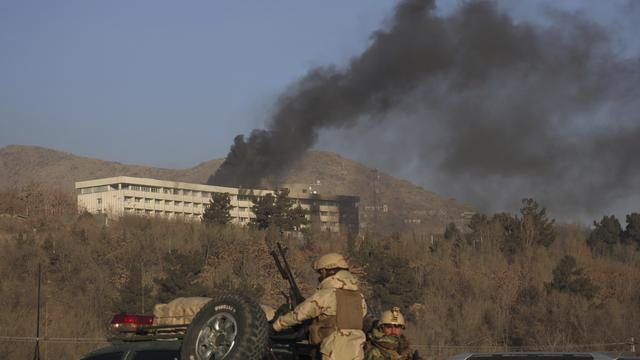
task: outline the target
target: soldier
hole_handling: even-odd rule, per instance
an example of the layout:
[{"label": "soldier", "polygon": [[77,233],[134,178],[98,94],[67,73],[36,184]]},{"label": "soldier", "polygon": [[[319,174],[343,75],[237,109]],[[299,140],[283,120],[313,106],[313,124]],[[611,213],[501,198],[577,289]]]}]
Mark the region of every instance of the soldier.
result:
[{"label": "soldier", "polygon": [[368,335],[368,340],[366,346],[366,353],[365,360],[417,360],[421,359],[417,351],[412,350],[407,339],[402,333],[405,326],[405,319],[397,306],[392,309],[383,312],[378,324]]},{"label": "soldier", "polygon": [[273,329],[277,332],[303,322],[308,319],[314,319],[309,328],[309,341],[313,344],[319,344],[323,360],[360,360],[364,358],[364,352],[363,347],[366,337],[362,330],[363,322],[367,309],[363,295],[359,292],[357,280],[348,270],[349,266],[342,255],[335,253],[329,253],[319,258],[313,265],[314,270],[319,273],[319,283],[316,292],[299,305],[292,311],[281,316],[273,322]]}]

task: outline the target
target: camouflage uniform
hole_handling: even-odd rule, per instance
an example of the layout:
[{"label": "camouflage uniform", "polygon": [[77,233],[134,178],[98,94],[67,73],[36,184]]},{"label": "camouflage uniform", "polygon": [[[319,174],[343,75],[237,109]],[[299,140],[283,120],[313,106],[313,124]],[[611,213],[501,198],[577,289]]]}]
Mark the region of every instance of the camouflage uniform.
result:
[{"label": "camouflage uniform", "polygon": [[366,346],[366,353],[365,360],[408,360],[413,359],[414,351],[410,348],[408,340],[403,336],[385,335],[380,329],[375,329],[369,334]]},{"label": "camouflage uniform", "polygon": [[[292,311],[279,317],[274,324],[274,328],[280,330],[299,324],[308,319],[317,319],[321,321],[336,316],[337,312],[337,294],[338,289],[358,291],[357,279],[348,271],[342,270],[326,278],[319,284],[316,292]],[[323,337],[320,344],[320,349],[323,360],[360,360],[364,358],[363,344],[367,338],[361,329],[341,329],[335,327]],[[359,309],[363,318],[366,313],[367,307],[364,298],[361,293],[357,292],[360,298]]]}]

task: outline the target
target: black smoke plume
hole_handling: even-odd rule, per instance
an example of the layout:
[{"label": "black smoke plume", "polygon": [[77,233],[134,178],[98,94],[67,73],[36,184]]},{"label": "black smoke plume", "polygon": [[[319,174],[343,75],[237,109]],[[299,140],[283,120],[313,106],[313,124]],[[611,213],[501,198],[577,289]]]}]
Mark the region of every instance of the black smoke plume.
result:
[{"label": "black smoke plume", "polygon": [[[578,15],[555,12],[550,13],[548,26],[516,22],[489,1],[467,2],[449,16],[436,14],[434,1],[406,0],[397,6],[388,27],[373,34],[370,46],[344,68],[330,66],[315,68],[290,87],[280,98],[266,130],[254,130],[248,138],[237,136],[225,161],[208,182],[213,184],[254,187],[263,179],[280,177],[295,160],[314,145],[323,131],[359,127],[393,129],[395,122],[410,122],[409,131],[401,135],[415,147],[401,152],[424,169],[437,172],[437,189],[489,208],[507,193],[516,197],[533,196],[565,210],[605,208],[622,196],[629,196],[640,176],[640,128],[639,59],[619,56],[608,30]],[[370,150],[394,152],[393,148],[374,148]]]}]

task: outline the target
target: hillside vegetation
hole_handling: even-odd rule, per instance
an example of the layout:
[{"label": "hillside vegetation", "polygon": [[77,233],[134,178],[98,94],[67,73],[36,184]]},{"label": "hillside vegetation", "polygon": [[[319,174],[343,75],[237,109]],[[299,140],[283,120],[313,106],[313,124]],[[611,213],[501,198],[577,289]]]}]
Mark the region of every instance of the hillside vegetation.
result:
[{"label": "hillside vegetation", "polygon": [[[600,222],[593,233],[579,226],[556,224],[546,217],[545,209],[531,200],[525,200],[520,214],[477,215],[464,232],[452,223],[444,234],[426,238],[409,232],[365,233],[349,239],[325,232],[311,233],[282,239],[289,248],[289,258],[303,293],[311,294],[317,282],[308,264],[319,255],[333,250],[348,254],[361,281],[373,313],[394,304],[401,307],[410,320],[408,331],[411,340],[427,358],[440,359],[454,353],[477,350],[628,350],[627,339],[640,336],[640,264],[639,241],[633,225],[608,231],[607,222]],[[33,356],[33,342],[6,339],[35,336],[37,264],[43,265],[43,303],[42,332],[47,340],[40,346],[45,359],[72,359],[103,344],[110,315],[121,310],[148,313],[156,301],[165,301],[175,296],[210,295],[224,290],[247,293],[266,304],[277,305],[284,301],[280,292],[287,289],[269,258],[264,232],[230,225],[216,226],[137,217],[125,217],[105,223],[104,218],[75,213],[72,196],[54,195],[37,186],[0,210],[0,336],[0,358],[23,359]],[[24,202],[33,196],[43,199],[37,207]]]},{"label": "hillside vegetation", "polygon": [[[330,152],[310,151],[290,169],[289,173],[281,179],[281,184],[320,184],[317,188],[322,195],[356,195],[360,197],[360,223],[374,230],[390,229],[399,231],[408,227],[418,232],[442,232],[450,221],[462,226],[467,220],[463,214],[473,212],[473,208],[430,192],[407,181],[396,178]],[[223,160],[219,159],[207,161],[188,169],[165,169],[98,160],[40,147],[12,145],[0,149],[0,188],[11,187],[22,187],[35,182],[40,184],[44,187],[71,192],[76,181],[117,176],[133,176],[196,183],[205,183],[210,175],[214,173]]]}]

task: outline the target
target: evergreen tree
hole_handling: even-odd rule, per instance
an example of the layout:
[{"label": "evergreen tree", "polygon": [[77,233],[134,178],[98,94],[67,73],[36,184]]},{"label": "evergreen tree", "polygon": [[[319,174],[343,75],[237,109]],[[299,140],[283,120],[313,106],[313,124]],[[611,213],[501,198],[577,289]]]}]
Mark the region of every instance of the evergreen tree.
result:
[{"label": "evergreen tree", "polygon": [[202,220],[205,224],[210,225],[225,225],[229,223],[231,219],[230,211],[232,207],[230,203],[230,197],[229,193],[213,193],[210,202],[203,213]]},{"label": "evergreen tree", "polygon": [[294,201],[289,196],[289,189],[282,189],[277,192],[275,201],[276,213],[274,220],[274,225],[279,229],[283,231],[289,231],[300,230],[302,226],[307,225],[308,221],[306,217],[308,213],[308,211],[302,208],[300,205],[294,206]]},{"label": "evergreen tree", "polygon": [[517,230],[519,226],[518,219],[507,213],[500,213],[494,215],[491,221],[493,225],[494,236],[497,240],[501,251],[508,255],[512,255],[518,252],[522,249],[521,237],[517,236]]},{"label": "evergreen tree", "polygon": [[613,215],[609,216],[604,216],[599,223],[594,221],[594,228],[587,239],[587,243],[594,252],[602,254],[611,246],[620,242],[622,234],[622,228],[617,218]]},{"label": "evergreen tree", "polygon": [[583,270],[577,267],[576,259],[566,254],[559,262],[553,270],[553,280],[549,283],[545,283],[545,287],[548,293],[555,291],[563,293],[567,293],[591,299],[597,291],[596,286],[592,283],[590,279],[583,274]]},{"label": "evergreen tree", "polygon": [[266,194],[265,196],[259,197],[253,200],[252,211],[256,217],[251,219],[251,223],[255,228],[260,229],[266,229],[270,227],[273,222],[273,219],[276,213],[275,200],[274,196],[271,194]]},{"label": "evergreen tree", "polygon": [[[488,245],[497,244],[503,253],[509,256],[516,254],[527,246],[550,246],[555,239],[554,220],[547,219],[546,209],[541,207],[534,199],[523,199],[520,211],[521,218],[507,213],[494,214],[490,219],[485,215],[475,213],[469,224],[470,233],[466,237],[470,243],[477,244],[487,243]],[[457,237],[450,224],[445,232],[445,239],[449,236]]]},{"label": "evergreen tree", "polygon": [[626,244],[635,244],[640,248],[640,213],[634,213],[626,215],[626,221],[627,223],[626,228],[623,234],[623,239]]},{"label": "evergreen tree", "polygon": [[421,302],[421,294],[417,276],[411,267],[408,266],[408,260],[404,257],[395,253],[392,249],[392,244],[397,243],[397,239],[387,238],[376,244],[363,244],[356,252],[354,257],[358,262],[363,264],[365,271],[365,280],[372,288],[372,292],[375,296],[374,301],[378,303],[382,309],[388,309],[394,306],[398,306],[405,309],[416,303]]},{"label": "evergreen tree", "polygon": [[143,282],[143,263],[134,263],[129,266],[126,282],[119,291],[119,296],[116,303],[114,303],[114,310],[122,312],[143,314],[149,311],[153,305],[151,296],[152,286],[145,286]]},{"label": "evergreen tree", "polygon": [[207,288],[197,280],[203,266],[203,255],[197,251],[183,253],[177,252],[169,253],[164,256],[165,274],[164,278],[157,278],[153,280],[158,286],[158,300],[161,302],[167,302],[178,297],[203,296],[207,296]]},{"label": "evergreen tree", "polygon": [[546,215],[546,209],[540,207],[538,203],[532,199],[522,199],[522,207],[520,211],[521,217],[519,220],[518,233],[521,245],[538,246],[543,246],[547,247],[551,245],[555,239],[554,224],[554,220],[549,220]]},{"label": "evergreen tree", "polygon": [[255,200],[252,210],[256,217],[252,221],[253,226],[259,229],[266,229],[272,226],[281,231],[287,231],[300,230],[303,226],[309,224],[306,215],[309,213],[299,205],[294,207],[294,203],[293,199],[289,198],[289,189],[282,189],[276,192],[276,196],[268,194]]},{"label": "evergreen tree", "polygon": [[482,232],[483,232],[484,228],[489,224],[489,220],[487,216],[487,215],[479,213],[475,213],[471,218],[468,225],[467,225],[469,229],[471,234],[478,234]]},{"label": "evergreen tree", "polygon": [[444,234],[445,239],[452,243],[453,247],[452,246],[451,258],[455,266],[459,266],[460,262],[461,254],[462,247],[464,246],[464,236],[460,230],[456,227],[455,223],[451,222],[446,226]]},{"label": "evergreen tree", "polygon": [[505,242],[505,235],[506,229],[500,216],[504,215],[510,218],[510,216],[503,214],[497,214],[490,218],[486,214],[475,213],[472,217],[468,225],[469,231],[467,237],[470,243],[474,244],[475,247],[487,247],[492,250],[499,244],[501,248]]},{"label": "evergreen tree", "polygon": [[452,221],[451,223],[450,223],[446,226],[444,234],[444,238],[449,241],[453,242],[457,246],[461,246],[463,243],[464,236],[462,233]]}]

